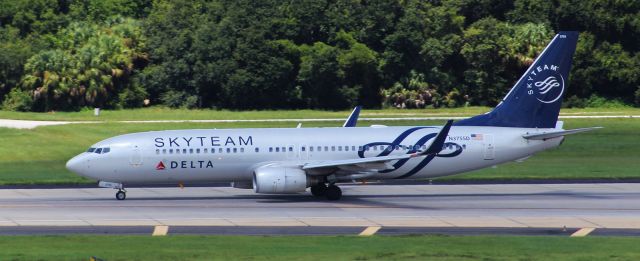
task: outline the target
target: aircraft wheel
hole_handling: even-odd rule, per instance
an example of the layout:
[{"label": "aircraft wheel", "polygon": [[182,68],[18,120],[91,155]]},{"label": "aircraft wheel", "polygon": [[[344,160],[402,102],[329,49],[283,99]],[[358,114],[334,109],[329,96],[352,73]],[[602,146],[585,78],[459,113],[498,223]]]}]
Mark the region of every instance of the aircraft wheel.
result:
[{"label": "aircraft wheel", "polygon": [[116,199],[119,200],[124,200],[126,197],[126,192],[125,192],[121,190],[117,192],[116,195]]},{"label": "aircraft wheel", "polygon": [[328,186],[326,192],[326,196],[328,200],[338,200],[341,198],[342,194],[342,193],[341,189],[337,186],[332,184]]},{"label": "aircraft wheel", "polygon": [[326,184],[322,183],[318,184],[317,184],[310,187],[311,194],[314,196],[318,197],[325,196],[327,191],[327,187]]}]

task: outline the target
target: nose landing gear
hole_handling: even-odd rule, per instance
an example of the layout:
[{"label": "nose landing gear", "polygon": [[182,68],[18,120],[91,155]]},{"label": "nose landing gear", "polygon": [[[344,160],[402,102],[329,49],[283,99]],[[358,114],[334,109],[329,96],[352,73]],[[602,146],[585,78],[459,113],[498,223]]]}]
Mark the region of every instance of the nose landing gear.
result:
[{"label": "nose landing gear", "polygon": [[115,196],[117,200],[122,200],[126,199],[126,190],[124,189],[124,185],[121,183],[108,182],[104,181],[100,181],[98,184],[99,187],[109,188],[118,189],[118,191]]}]

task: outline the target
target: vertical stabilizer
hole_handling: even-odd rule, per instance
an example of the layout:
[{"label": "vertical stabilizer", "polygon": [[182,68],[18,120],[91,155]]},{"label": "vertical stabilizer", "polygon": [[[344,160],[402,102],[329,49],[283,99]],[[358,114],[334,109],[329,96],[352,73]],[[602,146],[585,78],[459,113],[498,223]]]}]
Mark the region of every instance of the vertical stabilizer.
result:
[{"label": "vertical stabilizer", "polygon": [[568,78],[578,38],[578,33],[573,31],[565,31],[557,34],[516,83],[510,91],[498,105],[489,113],[456,122],[455,126],[488,126],[534,128],[555,128],[561,106],[562,98],[568,85]]}]

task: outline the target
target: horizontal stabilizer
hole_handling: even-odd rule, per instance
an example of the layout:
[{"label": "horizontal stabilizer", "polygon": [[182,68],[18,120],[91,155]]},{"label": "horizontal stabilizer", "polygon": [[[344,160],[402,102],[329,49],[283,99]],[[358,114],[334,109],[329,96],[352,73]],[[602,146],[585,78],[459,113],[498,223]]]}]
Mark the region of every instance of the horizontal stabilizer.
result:
[{"label": "horizontal stabilizer", "polygon": [[582,128],[569,130],[555,131],[546,132],[532,133],[528,133],[523,135],[523,138],[531,140],[545,140],[558,137],[564,136],[566,135],[579,133],[593,130],[597,129],[601,129],[603,127],[591,127],[589,128]]}]

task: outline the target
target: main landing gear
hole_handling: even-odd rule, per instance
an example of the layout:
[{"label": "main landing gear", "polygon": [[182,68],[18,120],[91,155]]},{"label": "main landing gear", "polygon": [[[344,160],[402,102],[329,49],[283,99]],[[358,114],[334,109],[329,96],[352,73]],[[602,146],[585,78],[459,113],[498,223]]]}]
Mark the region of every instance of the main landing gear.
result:
[{"label": "main landing gear", "polygon": [[341,190],[338,186],[334,184],[329,184],[327,187],[327,184],[321,183],[313,186],[311,186],[311,193],[313,196],[320,197],[324,196],[329,200],[338,200],[340,199],[342,195],[342,191]]},{"label": "main landing gear", "polygon": [[115,196],[117,200],[122,200],[126,199],[126,190],[122,189],[119,189]]}]

